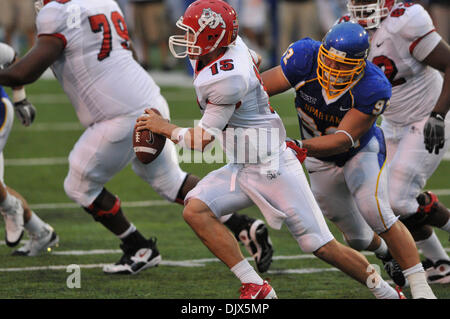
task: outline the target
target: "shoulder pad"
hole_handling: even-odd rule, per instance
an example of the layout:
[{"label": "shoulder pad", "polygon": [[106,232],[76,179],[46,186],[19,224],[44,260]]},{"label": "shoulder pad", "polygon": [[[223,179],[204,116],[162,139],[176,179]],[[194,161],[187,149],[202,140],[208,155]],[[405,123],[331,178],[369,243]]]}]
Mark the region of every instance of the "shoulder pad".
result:
[{"label": "shoulder pad", "polygon": [[292,86],[294,86],[303,80],[314,72],[315,72],[316,61],[318,52],[321,42],[312,40],[311,38],[304,38],[290,45],[290,46],[283,55],[280,62],[283,72]]},{"label": "shoulder pad", "polygon": [[428,13],[421,5],[417,4],[406,6],[401,2],[394,7],[386,21],[386,28],[389,33],[394,34],[398,33],[399,34],[407,39],[413,40],[429,32],[433,27],[432,21]]}]

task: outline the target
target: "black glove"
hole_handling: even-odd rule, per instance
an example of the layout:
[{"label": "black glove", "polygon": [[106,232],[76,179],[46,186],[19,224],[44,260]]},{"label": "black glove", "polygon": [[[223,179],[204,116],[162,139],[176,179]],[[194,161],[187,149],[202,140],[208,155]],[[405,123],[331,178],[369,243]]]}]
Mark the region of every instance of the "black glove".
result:
[{"label": "black glove", "polygon": [[432,153],[434,148],[435,154],[439,154],[439,149],[443,148],[445,140],[445,126],[444,117],[440,114],[432,112],[424,127],[424,132],[423,130],[425,147],[429,153]]},{"label": "black glove", "polygon": [[36,110],[34,106],[26,99],[23,100],[15,103],[14,102],[14,107],[16,115],[24,126],[30,126],[34,120],[36,114]]}]

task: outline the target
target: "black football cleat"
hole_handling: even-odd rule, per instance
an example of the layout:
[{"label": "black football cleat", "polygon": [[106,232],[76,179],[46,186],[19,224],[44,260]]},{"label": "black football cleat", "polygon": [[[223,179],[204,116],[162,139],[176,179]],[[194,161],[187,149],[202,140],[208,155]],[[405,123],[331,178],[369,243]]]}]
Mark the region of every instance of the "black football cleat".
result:
[{"label": "black football cleat", "polygon": [[142,271],[148,268],[155,267],[161,262],[161,256],[156,246],[156,238],[152,238],[147,241],[147,245],[144,247],[140,247],[138,248],[129,246],[125,244],[121,244],[120,246],[124,253],[118,262],[114,264],[106,265],[103,268],[103,272],[109,274],[137,274]]}]

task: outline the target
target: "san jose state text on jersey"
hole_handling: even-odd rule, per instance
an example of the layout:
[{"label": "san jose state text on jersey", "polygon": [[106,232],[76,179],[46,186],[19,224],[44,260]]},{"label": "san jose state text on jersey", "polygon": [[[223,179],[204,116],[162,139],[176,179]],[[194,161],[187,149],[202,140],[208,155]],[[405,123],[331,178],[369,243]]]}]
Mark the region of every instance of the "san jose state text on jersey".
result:
[{"label": "san jose state text on jersey", "polygon": [[[349,89],[340,96],[332,100],[327,100],[322,92],[322,88],[317,78],[317,57],[321,42],[306,38],[292,44],[281,58],[281,67],[287,79],[296,90],[295,106],[297,110],[300,126],[300,132],[302,139],[310,138],[334,133],[345,115],[352,107],[366,114],[381,115],[389,104],[389,100],[391,96],[391,85],[380,69],[367,60],[362,77]],[[367,144],[373,136],[382,136],[381,129],[374,123],[370,130],[361,137],[350,150],[344,153],[319,159],[326,161],[332,161],[341,166]]]}]

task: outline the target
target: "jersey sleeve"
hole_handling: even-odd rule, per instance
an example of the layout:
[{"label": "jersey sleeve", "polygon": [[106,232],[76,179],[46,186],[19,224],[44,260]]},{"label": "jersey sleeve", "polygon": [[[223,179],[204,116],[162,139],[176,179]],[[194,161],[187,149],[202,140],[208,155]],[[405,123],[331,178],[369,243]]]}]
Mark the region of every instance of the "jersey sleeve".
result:
[{"label": "jersey sleeve", "polygon": [[203,89],[207,98],[208,103],[219,105],[235,105],[241,102],[242,99],[245,95],[248,89],[248,82],[239,74],[229,76],[218,81],[206,84]]},{"label": "jersey sleeve", "polygon": [[320,43],[309,38],[305,38],[290,45],[281,58],[280,64],[283,72],[292,87],[295,87],[299,83],[305,80],[314,70],[316,63],[317,54]]},{"label": "jersey sleeve", "polygon": [[405,10],[404,16],[399,17],[400,19],[404,19],[401,30],[398,32],[410,43],[409,50],[410,52],[417,60],[422,61],[431,53],[441,40],[441,36],[437,33],[430,16],[426,10],[421,5],[415,4]]},{"label": "jersey sleeve", "polygon": [[[69,21],[69,15],[68,7],[63,5],[50,3],[43,8],[39,13],[36,19],[36,28],[38,37],[45,35],[54,36],[60,38],[63,42],[66,47],[71,35],[71,30],[81,26],[76,24],[76,19],[80,19],[81,17],[72,16],[74,20]],[[75,9],[73,14],[76,13]]]},{"label": "jersey sleeve", "polygon": [[235,105],[223,105],[207,104],[206,109],[198,125],[207,131],[212,135],[216,135],[215,134],[214,128],[220,132],[226,127],[235,110]]}]

